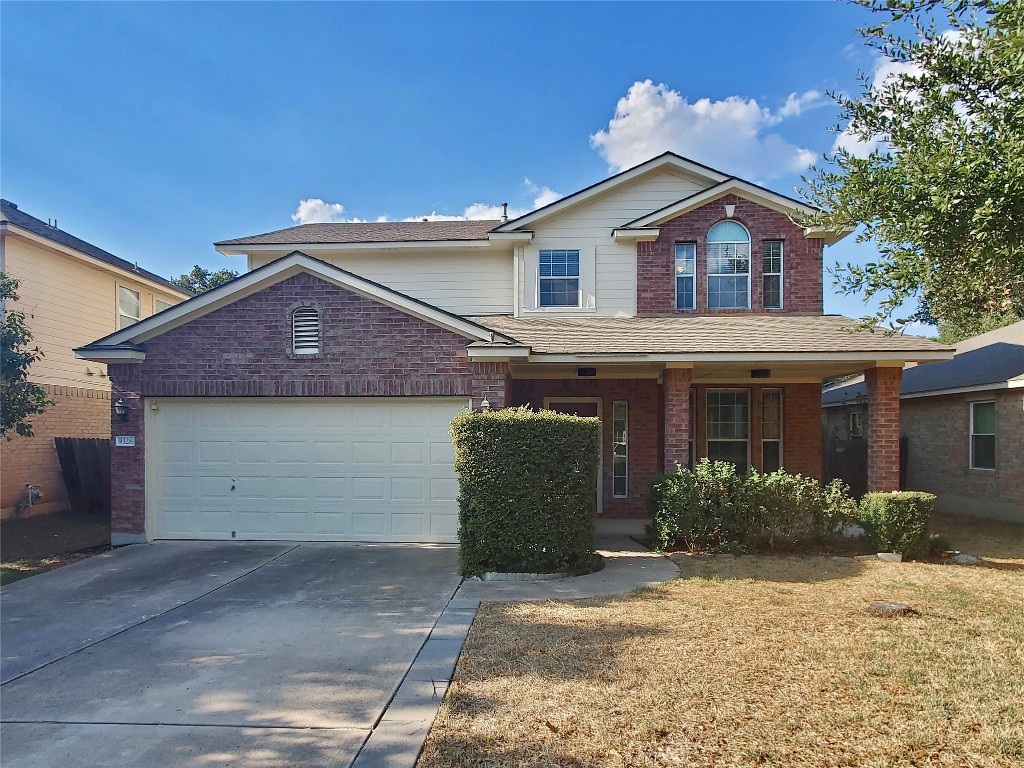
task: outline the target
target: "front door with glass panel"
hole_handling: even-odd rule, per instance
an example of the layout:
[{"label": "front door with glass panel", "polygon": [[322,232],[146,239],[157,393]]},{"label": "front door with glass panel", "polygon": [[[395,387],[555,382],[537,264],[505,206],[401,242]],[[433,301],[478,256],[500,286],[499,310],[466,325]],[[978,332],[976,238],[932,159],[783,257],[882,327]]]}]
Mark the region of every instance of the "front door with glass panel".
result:
[{"label": "front door with glass panel", "polygon": [[[543,407],[548,410],[572,415],[601,418],[602,398],[558,398],[545,398]],[[596,493],[596,513],[601,515],[603,504],[602,484],[603,480],[603,434],[602,439]]]}]

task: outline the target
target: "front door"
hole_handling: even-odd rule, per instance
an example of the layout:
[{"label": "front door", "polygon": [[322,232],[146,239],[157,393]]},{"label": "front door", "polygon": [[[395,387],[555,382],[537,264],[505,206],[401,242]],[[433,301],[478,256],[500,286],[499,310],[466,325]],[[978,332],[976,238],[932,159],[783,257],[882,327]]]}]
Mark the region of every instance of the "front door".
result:
[{"label": "front door", "polygon": [[[544,399],[544,408],[556,412],[579,416],[601,418],[602,398],[585,398],[551,397]],[[595,491],[596,497],[596,508],[597,514],[601,514],[603,506],[603,495],[602,491],[603,479],[603,426],[597,484]]]}]

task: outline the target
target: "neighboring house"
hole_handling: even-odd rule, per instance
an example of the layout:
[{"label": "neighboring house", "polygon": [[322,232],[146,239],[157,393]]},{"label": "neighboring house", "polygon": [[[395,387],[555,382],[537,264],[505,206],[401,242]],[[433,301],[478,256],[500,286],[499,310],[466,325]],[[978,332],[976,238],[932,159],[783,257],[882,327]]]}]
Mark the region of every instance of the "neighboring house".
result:
[{"label": "neighboring house", "polygon": [[44,355],[29,368],[29,380],[40,384],[55,404],[43,414],[32,418],[34,437],[12,436],[12,441],[0,440],[0,507],[4,516],[11,515],[27,484],[40,485],[43,495],[32,511],[46,512],[64,509],[67,503],[53,437],[110,437],[110,385],[105,364],[76,359],[73,349],[101,335],[109,334],[174,305],[191,295],[168,281],[65,232],[18,209],[15,204],[3,199],[0,203],[0,271],[20,281],[19,300],[5,307],[22,311],[33,336],[32,346],[38,346]]},{"label": "neighboring house", "polygon": [[[905,370],[902,380],[900,422],[907,449],[905,487],[937,494],[936,508],[945,512],[980,515],[1024,522],[1024,320],[1012,325],[968,339],[956,345],[956,357],[951,361]],[[826,389],[822,398],[826,438],[846,447],[862,440],[871,451],[870,437],[864,429],[870,414],[865,382],[859,377]]]},{"label": "neighboring house", "polygon": [[215,244],[222,254],[247,256],[249,272],[230,283],[76,351],[82,358],[109,364],[116,396],[127,404],[126,422],[114,422],[115,434],[135,437],[135,446],[113,448],[114,528],[118,542],[162,538],[455,541],[457,531],[457,492],[448,422],[461,408],[523,404],[598,416],[603,424],[602,471],[597,496],[601,529],[640,530],[644,524],[646,486],[656,474],[702,456],[733,460],[741,465],[821,476],[820,382],[844,374],[867,371],[880,416],[867,427],[875,436],[872,487],[896,487],[898,388],[904,363],[950,359],[952,352],[924,339],[849,332],[850,320],[822,314],[822,248],[834,239],[826,232],[804,230],[789,218],[803,206],[789,198],[668,153],[512,221],[311,224]]}]

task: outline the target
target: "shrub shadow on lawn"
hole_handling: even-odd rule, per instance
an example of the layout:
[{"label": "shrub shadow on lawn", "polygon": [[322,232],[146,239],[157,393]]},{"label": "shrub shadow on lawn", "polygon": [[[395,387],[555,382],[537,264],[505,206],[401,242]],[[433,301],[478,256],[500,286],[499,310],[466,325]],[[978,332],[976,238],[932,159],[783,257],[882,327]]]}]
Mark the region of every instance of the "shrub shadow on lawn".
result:
[{"label": "shrub shadow on lawn", "polygon": [[846,579],[857,575],[864,569],[864,562],[851,559],[835,559],[829,556],[796,556],[759,555],[731,558],[701,559],[697,557],[676,558],[682,579],[693,578],[764,581],[787,583],[803,583],[807,584]]}]

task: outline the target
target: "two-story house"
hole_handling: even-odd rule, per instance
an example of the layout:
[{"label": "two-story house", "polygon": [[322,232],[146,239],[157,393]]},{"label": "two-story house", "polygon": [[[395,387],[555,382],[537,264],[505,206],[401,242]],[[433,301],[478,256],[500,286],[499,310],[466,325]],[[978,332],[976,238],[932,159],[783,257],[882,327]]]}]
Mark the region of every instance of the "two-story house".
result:
[{"label": "two-story house", "polygon": [[652,476],[700,456],[733,461],[740,466],[821,476],[820,399],[823,379],[864,371],[871,401],[871,488],[892,489],[898,485],[899,384],[904,363],[948,359],[952,352],[924,339],[851,331],[852,321],[822,312],[822,251],[835,237],[793,223],[803,206],[791,199],[668,152],[513,221],[311,224],[215,244],[223,254],[246,256],[250,271],[233,282],[80,349],[80,357],[108,364],[125,419],[114,421],[115,434],[135,439],[133,445],[113,448],[115,538],[120,541],[166,538],[454,541],[457,529],[457,492],[448,422],[461,409],[525,404],[600,417],[603,427],[602,472],[597,494],[600,529],[637,530],[644,524],[646,487]]},{"label": "two-story house", "polygon": [[0,203],[0,271],[20,281],[18,302],[8,302],[4,309],[24,312],[33,342],[45,355],[29,368],[29,380],[40,384],[54,405],[43,414],[32,418],[33,436],[0,441],[0,509],[5,517],[13,513],[28,484],[40,487],[42,495],[31,511],[36,513],[62,510],[68,504],[54,443],[54,437],[110,437],[110,383],[106,365],[76,358],[73,349],[91,340],[126,327],[170,307],[192,295],[169,281],[57,228],[56,223],[45,222],[21,211],[14,203],[3,199]]}]

